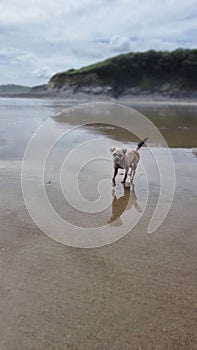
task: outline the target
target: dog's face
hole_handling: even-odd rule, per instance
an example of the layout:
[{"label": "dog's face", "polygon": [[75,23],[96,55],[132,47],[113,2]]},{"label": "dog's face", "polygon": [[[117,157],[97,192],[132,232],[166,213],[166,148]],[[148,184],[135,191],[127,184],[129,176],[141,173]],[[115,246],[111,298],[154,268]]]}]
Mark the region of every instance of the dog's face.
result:
[{"label": "dog's face", "polygon": [[127,151],[127,149],[125,148],[116,148],[114,147],[110,149],[112,154],[114,163],[118,165],[122,163],[125,157],[125,155]]}]

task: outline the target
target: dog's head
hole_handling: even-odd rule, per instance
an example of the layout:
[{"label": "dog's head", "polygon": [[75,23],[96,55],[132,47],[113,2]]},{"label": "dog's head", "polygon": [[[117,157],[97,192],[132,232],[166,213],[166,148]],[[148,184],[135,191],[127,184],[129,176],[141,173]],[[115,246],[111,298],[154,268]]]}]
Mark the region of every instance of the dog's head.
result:
[{"label": "dog's head", "polygon": [[123,161],[127,152],[127,149],[125,148],[120,148],[112,147],[110,150],[112,154],[114,163],[118,165],[120,165]]}]

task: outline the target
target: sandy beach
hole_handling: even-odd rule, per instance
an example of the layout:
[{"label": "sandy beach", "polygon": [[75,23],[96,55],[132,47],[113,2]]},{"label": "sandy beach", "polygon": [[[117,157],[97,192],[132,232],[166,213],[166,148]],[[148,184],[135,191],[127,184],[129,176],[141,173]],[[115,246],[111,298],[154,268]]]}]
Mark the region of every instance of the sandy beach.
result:
[{"label": "sandy beach", "polygon": [[[63,102],[31,99],[17,100],[2,99],[0,106],[1,125],[0,132],[0,190],[1,194],[0,211],[1,232],[0,237],[0,311],[1,315],[0,326],[0,350],[7,350],[140,350],[195,350],[197,344],[196,321],[197,301],[196,294],[197,280],[196,276],[197,210],[197,185],[196,181],[197,165],[196,151],[197,146],[196,135],[197,127],[196,106],[159,107],[138,105],[138,110],[152,119],[163,134],[170,147],[176,171],[176,188],[172,205],[166,218],[160,227],[151,234],[147,234],[147,228],[154,209],[159,190],[158,174],[152,176],[149,185],[148,203],[138,224],[123,238],[107,246],[91,249],[82,249],[65,246],[46,236],[33,222],[24,203],[21,187],[21,165],[27,142],[41,123],[50,117],[55,129],[60,130],[64,126],[61,120],[52,116],[68,106]],[[84,215],[71,208],[61,196],[54,163],[56,152],[49,160],[45,181],[46,190],[49,198],[60,215],[71,222],[85,227],[106,224],[112,216],[113,204],[112,188],[110,188],[109,208],[99,215]],[[147,146],[141,153],[141,163],[135,179],[135,192],[131,200],[130,215],[136,211],[136,203],[144,209],[145,187],[145,177],[142,163],[149,173],[154,169],[154,163]],[[97,126],[96,128],[83,128],[72,140],[73,144],[95,135],[109,142],[121,141],[132,148],[135,144],[135,139],[130,140],[127,134],[116,128],[112,129]],[[96,163],[81,175],[81,190],[89,200],[94,200],[97,195],[96,184],[106,172],[110,179],[112,172],[112,164],[102,162],[99,172]],[[121,183],[121,175],[119,175],[115,190],[122,199],[122,203],[127,200]],[[125,214],[122,205],[116,207],[116,214],[123,223]],[[59,154],[63,155],[65,147],[69,147],[70,142],[59,144]],[[30,175],[28,182],[36,180]]]}]

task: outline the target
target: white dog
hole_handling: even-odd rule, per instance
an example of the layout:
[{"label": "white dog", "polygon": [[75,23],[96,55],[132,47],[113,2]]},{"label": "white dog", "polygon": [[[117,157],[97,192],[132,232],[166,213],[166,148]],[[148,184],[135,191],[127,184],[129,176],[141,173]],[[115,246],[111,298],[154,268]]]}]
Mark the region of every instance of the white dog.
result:
[{"label": "white dog", "polygon": [[138,151],[143,145],[147,140],[149,138],[145,138],[143,141],[139,142],[136,148],[136,150],[129,150],[122,148],[116,148],[114,147],[110,149],[113,157],[114,167],[114,175],[112,179],[113,184],[115,185],[115,178],[118,172],[118,168],[125,169],[125,174],[122,183],[125,183],[129,170],[129,168],[131,169],[130,178],[132,180],[134,179],[135,173],[140,157],[140,155]]}]

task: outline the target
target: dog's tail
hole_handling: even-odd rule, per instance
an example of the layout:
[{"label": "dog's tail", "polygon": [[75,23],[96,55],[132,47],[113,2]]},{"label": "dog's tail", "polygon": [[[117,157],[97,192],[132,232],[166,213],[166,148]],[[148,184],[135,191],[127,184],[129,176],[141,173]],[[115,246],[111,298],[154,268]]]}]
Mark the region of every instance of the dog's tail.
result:
[{"label": "dog's tail", "polygon": [[137,152],[139,150],[148,139],[148,137],[144,138],[141,142],[139,142],[136,148]]}]

